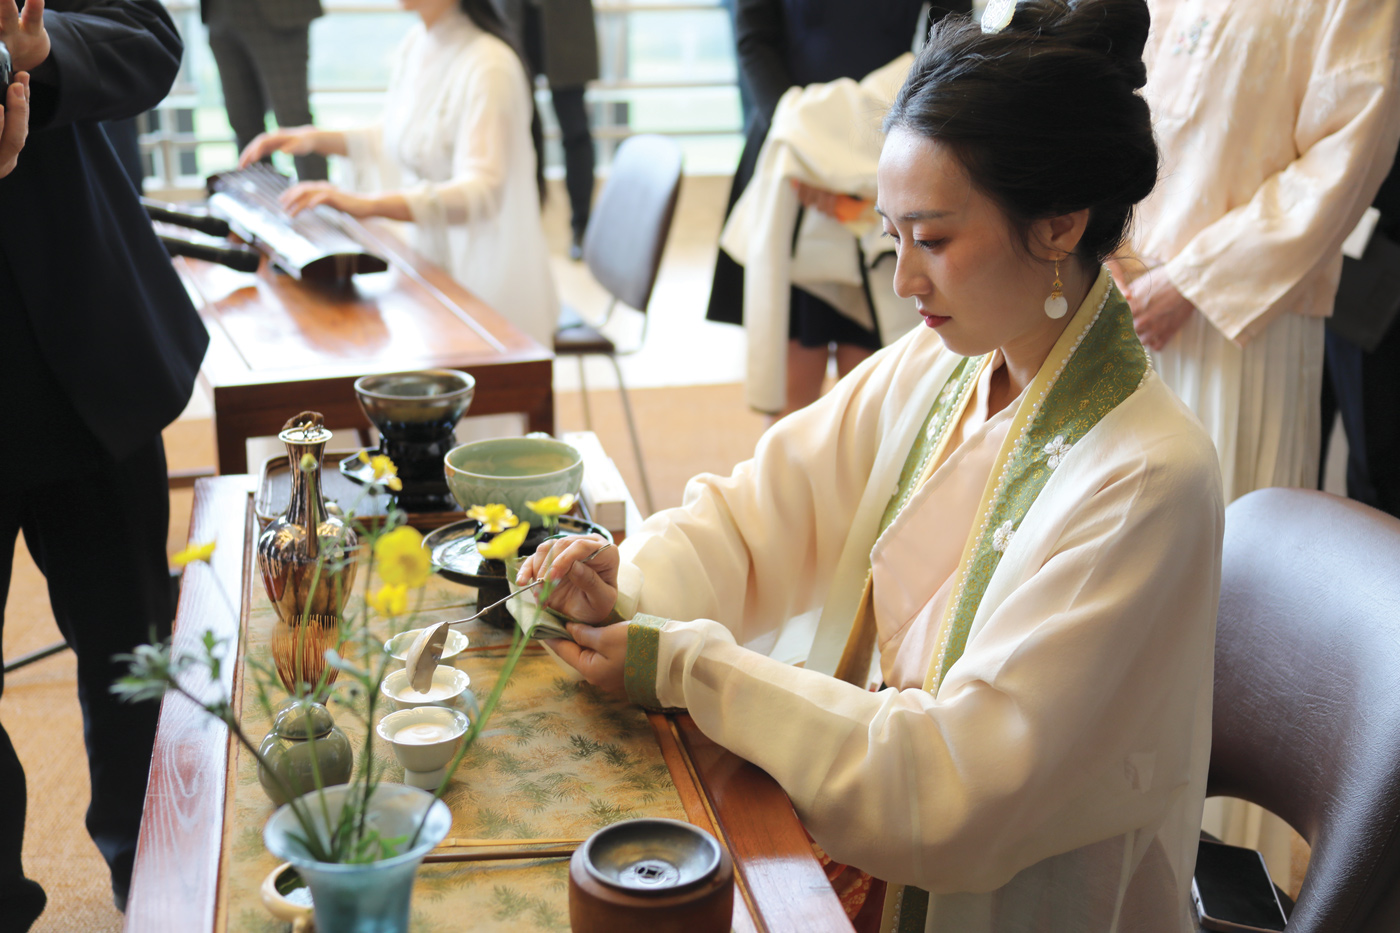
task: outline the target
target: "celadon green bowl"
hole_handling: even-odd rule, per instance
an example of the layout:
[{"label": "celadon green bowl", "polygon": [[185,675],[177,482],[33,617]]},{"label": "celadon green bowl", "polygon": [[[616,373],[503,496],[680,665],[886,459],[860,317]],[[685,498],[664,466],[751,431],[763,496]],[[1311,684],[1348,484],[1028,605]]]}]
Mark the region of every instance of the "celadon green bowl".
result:
[{"label": "celadon green bowl", "polygon": [[468,443],[449,450],[444,459],[446,480],[452,495],[464,509],[491,504],[504,504],[522,520],[538,529],[543,523],[542,517],[526,507],[526,502],[548,497],[579,493],[583,473],[582,458],[576,449],[560,441],[542,436],[528,436],[486,439]]}]

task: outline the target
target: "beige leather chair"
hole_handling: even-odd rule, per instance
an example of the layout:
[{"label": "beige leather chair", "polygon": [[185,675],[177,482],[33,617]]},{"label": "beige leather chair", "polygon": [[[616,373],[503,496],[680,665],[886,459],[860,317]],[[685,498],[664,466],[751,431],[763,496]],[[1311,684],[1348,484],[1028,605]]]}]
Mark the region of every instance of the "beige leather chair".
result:
[{"label": "beige leather chair", "polygon": [[1217,637],[1212,754],[1207,793],[1240,797],[1278,814],[1309,842],[1312,857],[1287,929],[1291,933],[1395,933],[1400,930],[1400,520],[1358,503],[1315,491],[1279,488],[1255,491],[1230,505],[1226,513],[1222,591]]},{"label": "beige leather chair", "polygon": [[577,357],[586,424],[592,430],[591,413],[584,377],[583,357],[590,355],[605,356],[614,367],[641,480],[647,513],[654,510],[638,433],[617,357],[635,352],[645,342],[647,317],[637,345],[623,350],[601,331],[619,302],[645,314],[674,215],[682,173],[682,157],[678,145],[668,138],[649,134],[629,137],[618,149],[612,163],[609,178],[592,211],[584,236],[583,260],[595,278],[612,296],[603,319],[595,325],[585,321],[569,308],[564,310],[554,341],[555,355]]}]

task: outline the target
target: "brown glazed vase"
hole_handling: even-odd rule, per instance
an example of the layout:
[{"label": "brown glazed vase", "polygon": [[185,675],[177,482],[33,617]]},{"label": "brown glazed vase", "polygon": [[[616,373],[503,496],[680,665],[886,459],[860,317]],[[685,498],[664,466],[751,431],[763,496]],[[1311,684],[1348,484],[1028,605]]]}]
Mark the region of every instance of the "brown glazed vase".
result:
[{"label": "brown glazed vase", "polygon": [[[324,427],[321,413],[305,411],[287,422],[279,436],[288,452],[292,480],[290,503],[286,511],[267,526],[257,541],[257,561],[265,589],[279,617],[273,632],[271,650],[279,676],[289,693],[297,694],[299,682],[314,687],[326,671],[325,650],[336,648],[343,610],[357,571],[353,553],[358,543],[357,534],[338,516],[328,512],[321,485],[321,466],[324,448],[333,434]],[[329,668],[327,684],[335,679],[336,669]],[[314,468],[303,469],[303,460],[309,465],[314,461]]]}]

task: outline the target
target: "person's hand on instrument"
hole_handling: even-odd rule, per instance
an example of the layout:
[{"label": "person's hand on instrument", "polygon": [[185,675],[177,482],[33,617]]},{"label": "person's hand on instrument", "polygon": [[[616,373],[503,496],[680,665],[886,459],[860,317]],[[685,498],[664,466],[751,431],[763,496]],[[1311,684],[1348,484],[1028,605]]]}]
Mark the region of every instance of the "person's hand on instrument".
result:
[{"label": "person's hand on instrument", "polygon": [[316,153],[316,141],[319,132],[314,126],[306,126],[284,128],[262,133],[255,137],[241,153],[238,168],[243,169],[267,157],[275,152],[284,152],[294,156],[310,155]]},{"label": "person's hand on instrument", "polygon": [[43,23],[43,17],[45,6],[43,0],[28,0],[23,11],[19,11],[16,0],[0,0],[0,41],[4,42],[11,57],[11,66],[14,72],[30,72],[46,60],[50,52],[50,40]]},{"label": "person's hand on instrument", "polygon": [[1182,295],[1166,275],[1148,273],[1136,278],[1123,292],[1133,314],[1135,332],[1144,345],[1153,350],[1160,350],[1167,346],[1196,311],[1196,307]]},{"label": "person's hand on instrument", "polygon": [[348,193],[327,182],[315,181],[297,184],[285,191],[280,197],[281,205],[293,216],[323,204],[355,217],[377,216],[377,199]]},{"label": "person's hand on instrument", "polygon": [[[598,550],[608,543],[604,537],[596,535],[572,536],[546,541],[521,565],[516,579],[517,585],[524,585],[544,575],[549,579],[558,581],[546,605],[567,617],[586,623],[601,623],[609,618],[618,599],[617,578],[620,561],[616,547]],[[583,561],[596,553],[587,563]]]},{"label": "person's hand on instrument", "polygon": [[21,72],[15,75],[15,80],[6,91],[3,111],[0,111],[0,178],[6,176],[16,167],[19,155],[27,138],[29,115],[29,76],[27,72]]},{"label": "person's hand on instrument", "polygon": [[575,641],[551,640],[548,645],[560,658],[573,667],[590,683],[608,692],[624,693],[624,669],[627,649],[628,623],[622,622],[600,627],[575,622],[567,623],[567,629]]}]

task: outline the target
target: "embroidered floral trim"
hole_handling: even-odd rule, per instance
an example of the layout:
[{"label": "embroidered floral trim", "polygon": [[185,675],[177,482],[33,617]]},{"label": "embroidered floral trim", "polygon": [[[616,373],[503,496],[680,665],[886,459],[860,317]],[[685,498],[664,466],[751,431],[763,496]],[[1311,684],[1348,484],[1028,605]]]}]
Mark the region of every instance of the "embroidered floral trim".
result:
[{"label": "embroidered floral trim", "polygon": [[1052,470],[1057,468],[1071,449],[1073,445],[1066,442],[1062,435],[1058,435],[1043,447],[1043,451],[1047,456],[1047,466]]},{"label": "embroidered floral trim", "polygon": [[627,633],[627,648],[624,663],[624,686],[628,697],[632,702],[649,709],[662,709],[656,690],[658,672],[660,635],[667,620],[653,616],[638,614],[629,622]]},{"label": "embroidered floral trim", "polygon": [[[1036,399],[1015,415],[1023,422],[976,532],[974,549],[946,609],[947,615],[925,687],[935,692],[951,665],[961,656],[981,599],[1017,524],[1022,520],[1054,469],[1041,467],[1041,452],[1062,438],[1066,449],[1083,437],[1100,419],[1140,387],[1151,369],[1146,351],[1133,330],[1131,312],[1117,288],[1110,282],[1096,310]],[[995,547],[997,534],[1004,531],[1002,548]]]},{"label": "embroidered floral trim", "polygon": [[1012,520],[1007,520],[993,532],[992,541],[992,549],[998,553],[1004,553],[1009,546],[1015,533],[1014,524]]}]

